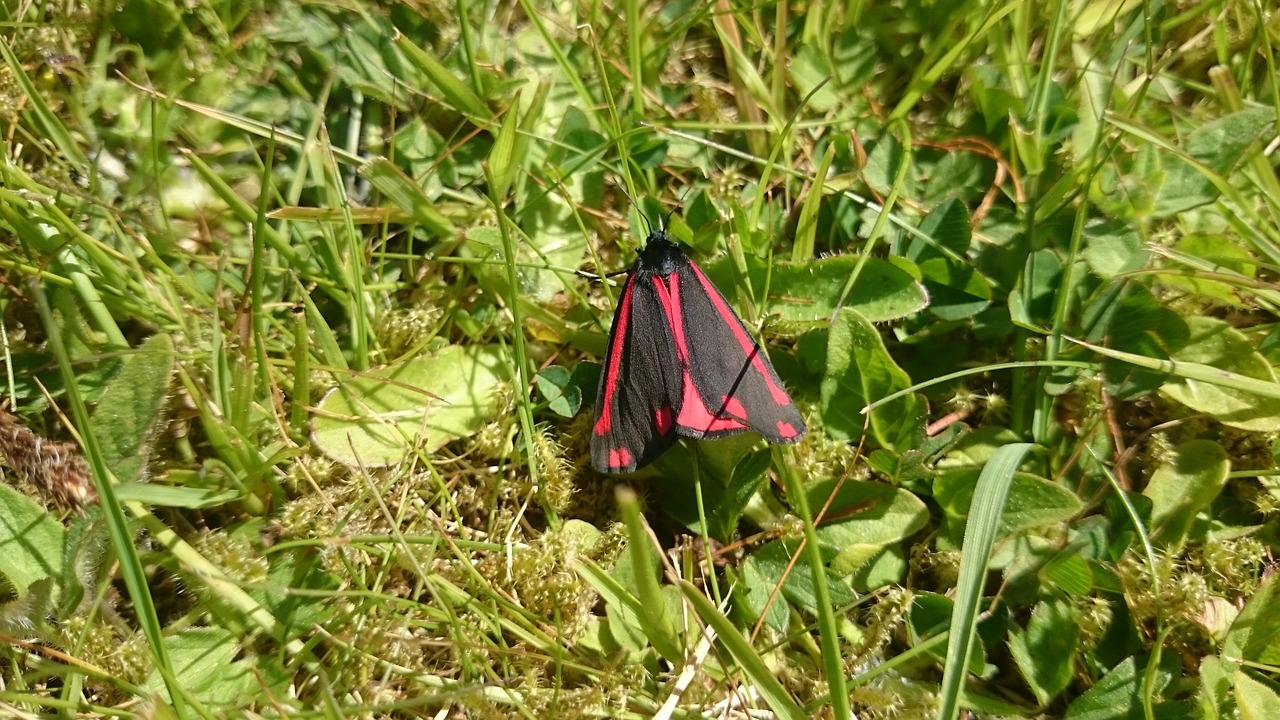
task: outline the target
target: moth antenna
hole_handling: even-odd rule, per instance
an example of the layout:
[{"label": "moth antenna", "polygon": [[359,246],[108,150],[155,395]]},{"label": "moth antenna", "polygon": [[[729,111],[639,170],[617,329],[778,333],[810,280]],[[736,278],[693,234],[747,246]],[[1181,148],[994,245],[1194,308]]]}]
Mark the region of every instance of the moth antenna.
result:
[{"label": "moth antenna", "polygon": [[664,235],[669,227],[670,219],[674,214],[682,205],[684,200],[690,192],[692,188],[688,187],[682,194],[673,208],[666,217],[662,227],[660,228]]},{"label": "moth antenna", "polygon": [[638,212],[646,227],[646,234],[651,235],[653,231],[651,223],[643,211],[643,209],[627,191],[626,189],[619,186],[619,190],[626,196],[633,206]]}]

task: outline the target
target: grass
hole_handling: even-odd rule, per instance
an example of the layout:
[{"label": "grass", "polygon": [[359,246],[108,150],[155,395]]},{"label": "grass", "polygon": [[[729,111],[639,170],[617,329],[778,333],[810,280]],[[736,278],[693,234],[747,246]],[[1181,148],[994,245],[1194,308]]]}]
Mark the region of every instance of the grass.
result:
[{"label": "grass", "polygon": [[[8,410],[1,412],[0,562],[1,706],[14,717],[736,717],[763,710],[777,717],[1267,717],[1280,706],[1270,560],[1276,544],[1280,237],[1274,13],[1262,4],[642,4],[266,5],[132,0],[119,8],[12,6],[5,11],[0,106],[7,155],[0,187],[0,333]],[[619,286],[583,278],[628,266],[653,220],[671,214],[670,229],[759,336],[810,427],[802,443],[770,447],[754,436],[679,444],[634,477],[593,472],[587,448],[598,373]]]}]

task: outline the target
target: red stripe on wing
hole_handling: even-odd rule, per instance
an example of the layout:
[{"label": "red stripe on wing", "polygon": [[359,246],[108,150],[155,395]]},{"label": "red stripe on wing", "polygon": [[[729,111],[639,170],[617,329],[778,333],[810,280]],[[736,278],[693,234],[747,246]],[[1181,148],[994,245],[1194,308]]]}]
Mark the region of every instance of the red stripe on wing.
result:
[{"label": "red stripe on wing", "polygon": [[[680,297],[680,273],[673,273],[665,278],[658,275],[653,276],[656,293],[668,321],[681,367],[682,381],[682,396],[675,422],[678,430],[689,430],[697,437],[712,436],[719,434],[732,434],[747,430],[748,426],[733,417],[727,417],[713,413],[707,406],[695,384],[690,371],[688,343]],[[725,398],[726,405],[735,401],[731,398]]]},{"label": "red stripe on wing", "polygon": [[725,325],[730,329],[755,370],[765,380],[772,398],[777,405],[791,405],[792,401],[786,391],[774,381],[774,373],[766,369],[766,359],[762,357],[763,352],[754,339],[746,331],[737,315],[727,304],[722,295],[703,273],[699,267],[691,262],[690,267],[706,294],[711,300]]},{"label": "red stripe on wing", "polygon": [[593,434],[599,438],[608,434],[612,426],[612,414],[614,407],[623,352],[630,323],[631,301],[634,283],[634,275],[628,277],[618,304],[618,310],[610,336],[609,353],[598,399],[597,418],[593,427]]}]

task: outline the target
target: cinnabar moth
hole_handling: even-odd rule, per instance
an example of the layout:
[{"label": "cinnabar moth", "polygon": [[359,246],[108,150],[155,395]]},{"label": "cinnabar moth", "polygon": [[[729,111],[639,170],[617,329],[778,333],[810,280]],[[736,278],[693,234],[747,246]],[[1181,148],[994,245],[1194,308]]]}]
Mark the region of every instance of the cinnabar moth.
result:
[{"label": "cinnabar moth", "polygon": [[619,299],[602,369],[590,444],[593,467],[602,473],[628,473],[653,461],[680,436],[703,439],[717,438],[754,430],[772,443],[793,443],[804,437],[807,428],[768,358],[725,299],[696,264],[666,235],[666,222],[656,230],[651,227],[645,246],[630,270]]}]

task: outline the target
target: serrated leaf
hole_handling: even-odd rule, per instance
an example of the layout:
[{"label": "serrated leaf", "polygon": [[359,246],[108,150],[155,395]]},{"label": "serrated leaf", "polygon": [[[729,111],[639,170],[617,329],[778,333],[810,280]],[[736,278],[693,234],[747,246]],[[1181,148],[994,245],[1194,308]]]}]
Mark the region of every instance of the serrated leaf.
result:
[{"label": "serrated leaf", "polygon": [[331,459],[352,465],[385,466],[401,461],[417,447],[432,452],[451,440],[471,435],[498,416],[497,394],[509,378],[505,353],[497,346],[451,346],[428,358],[417,358],[349,380],[328,393],[318,406],[311,433],[316,446]]}]

